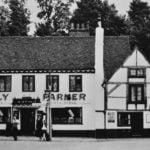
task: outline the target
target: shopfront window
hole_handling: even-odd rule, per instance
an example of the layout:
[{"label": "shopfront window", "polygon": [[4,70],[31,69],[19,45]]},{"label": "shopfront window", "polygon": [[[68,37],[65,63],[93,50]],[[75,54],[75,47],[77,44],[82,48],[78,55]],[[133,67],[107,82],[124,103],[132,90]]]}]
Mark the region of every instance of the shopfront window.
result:
[{"label": "shopfront window", "polygon": [[11,121],[11,110],[8,108],[0,108],[0,123],[6,123]]},{"label": "shopfront window", "polygon": [[34,92],[35,90],[35,76],[23,76],[23,92]]},{"label": "shopfront window", "polygon": [[82,92],[82,76],[80,75],[71,75],[69,78],[69,86],[70,92]]},{"label": "shopfront window", "polygon": [[52,88],[50,90],[53,92],[59,92],[59,76],[57,75],[50,75],[46,76],[46,89],[49,89],[50,86]]},{"label": "shopfront window", "polygon": [[69,107],[71,108],[53,108],[52,111],[52,123],[55,124],[82,124],[82,108],[72,107],[74,108]]},{"label": "shopfront window", "polygon": [[131,115],[128,113],[118,113],[118,126],[130,126],[131,124]]},{"label": "shopfront window", "polygon": [[0,92],[10,92],[11,90],[11,76],[0,76]]}]

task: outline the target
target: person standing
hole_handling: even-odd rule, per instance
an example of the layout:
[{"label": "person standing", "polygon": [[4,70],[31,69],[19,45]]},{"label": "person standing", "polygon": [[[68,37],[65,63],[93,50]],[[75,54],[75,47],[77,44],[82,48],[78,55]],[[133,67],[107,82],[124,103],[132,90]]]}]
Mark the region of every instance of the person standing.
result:
[{"label": "person standing", "polygon": [[43,141],[47,141],[47,127],[45,119],[43,119],[42,134],[42,139]]},{"label": "person standing", "polygon": [[41,115],[39,115],[37,119],[36,129],[37,135],[40,139],[41,141],[42,135],[42,128],[43,124]]},{"label": "person standing", "polygon": [[14,116],[12,122],[12,132],[14,140],[17,141],[18,127],[18,122],[16,118],[16,116]]}]

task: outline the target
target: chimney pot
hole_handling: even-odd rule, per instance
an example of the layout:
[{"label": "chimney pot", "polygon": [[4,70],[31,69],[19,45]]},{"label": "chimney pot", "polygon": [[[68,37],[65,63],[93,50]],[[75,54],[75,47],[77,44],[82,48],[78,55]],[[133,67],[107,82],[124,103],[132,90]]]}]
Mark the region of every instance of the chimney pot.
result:
[{"label": "chimney pot", "polygon": [[86,29],[89,30],[89,22],[87,22],[86,25]]},{"label": "chimney pot", "polygon": [[71,30],[74,30],[74,23],[71,23]]},{"label": "chimney pot", "polygon": [[77,22],[77,26],[76,29],[79,30],[79,24]]},{"label": "chimney pot", "polygon": [[81,25],[81,29],[84,30],[85,30],[85,24],[83,22]]}]

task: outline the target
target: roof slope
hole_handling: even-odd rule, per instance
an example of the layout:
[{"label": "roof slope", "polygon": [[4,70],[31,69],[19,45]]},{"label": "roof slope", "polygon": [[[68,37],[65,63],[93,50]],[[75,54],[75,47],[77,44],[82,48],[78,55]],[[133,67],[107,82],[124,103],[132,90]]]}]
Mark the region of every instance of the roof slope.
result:
[{"label": "roof slope", "polygon": [[105,79],[107,80],[111,78],[111,77],[120,66],[121,68],[121,66],[124,62],[127,57],[132,53],[131,48],[130,50],[129,37],[127,36],[105,36],[104,43],[104,69]]},{"label": "roof slope", "polygon": [[[0,37],[0,70],[14,70],[19,69],[23,70],[44,69],[94,69],[95,61],[95,37],[56,37]],[[104,63],[105,79],[109,79],[116,70],[122,65],[124,61],[131,53],[129,45],[129,38],[120,36],[116,37],[117,36],[105,36],[104,41]]]},{"label": "roof slope", "polygon": [[0,69],[29,69],[27,70],[34,69],[93,69],[94,67],[94,53],[95,39],[92,37],[1,37],[0,40]]}]

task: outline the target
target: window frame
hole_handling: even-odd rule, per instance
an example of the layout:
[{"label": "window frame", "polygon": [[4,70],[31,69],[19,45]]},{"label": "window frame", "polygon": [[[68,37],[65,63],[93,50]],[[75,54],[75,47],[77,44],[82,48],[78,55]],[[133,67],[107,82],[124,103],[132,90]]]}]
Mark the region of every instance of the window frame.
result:
[{"label": "window frame", "polygon": [[51,90],[50,88],[51,92],[59,92],[59,75],[46,75],[46,89],[49,90],[49,86],[48,88],[49,84],[48,85],[50,77],[51,77],[52,81],[50,82],[53,82],[53,80],[56,76],[58,79],[58,84],[57,82],[58,86],[58,87],[56,91],[54,91],[52,84],[51,86]]},{"label": "window frame", "polygon": [[[0,92],[11,92],[12,88],[12,76],[10,75],[1,75],[0,78],[2,77],[4,80],[4,91],[1,91],[0,89]],[[10,89],[7,90],[6,87],[6,78],[9,77],[10,77]]]},{"label": "window frame", "polygon": [[[128,68],[128,77],[131,78],[145,78],[146,76],[146,68]],[[143,74],[141,75],[138,74],[138,70],[139,71],[142,70],[143,72]],[[131,72],[133,69],[135,71],[135,75],[132,75]]]},{"label": "window frame", "polygon": [[[133,104],[144,104],[145,102],[145,85],[143,84],[129,84],[128,91],[129,89],[129,92],[128,103]],[[138,87],[141,87],[142,89],[141,94],[141,98],[142,98],[139,102],[138,97]],[[132,93],[131,88],[134,87],[135,89],[135,101],[132,101]]]},{"label": "window frame", "polygon": [[[35,75],[23,75],[22,78],[22,92],[35,92]],[[24,80],[27,76],[28,77],[28,81],[32,76],[33,78],[33,89],[31,90],[29,90],[29,84],[28,86],[28,90],[25,90],[24,87]]]},{"label": "window frame", "polygon": [[[0,121],[0,124],[6,124],[6,123],[10,123],[11,122],[11,108],[10,107],[5,107],[5,108],[4,107],[3,108],[1,108],[1,111],[2,111],[3,115],[2,117],[0,116],[0,118],[4,119],[4,121]],[[4,111],[5,111],[5,114]],[[3,111],[2,110],[3,110]],[[10,113],[10,114],[9,113]],[[7,115],[6,114],[7,114]],[[9,115],[8,114],[9,114]],[[6,115],[6,116],[5,115]],[[9,116],[10,115],[10,116]],[[5,119],[4,118],[5,118]]]},{"label": "window frame", "polygon": [[[69,122],[69,120],[66,122],[59,123],[55,123],[53,119],[52,122],[52,124],[57,125],[82,125],[83,123],[83,107],[65,107],[61,108],[52,108],[52,119],[56,118],[53,116],[53,110],[56,109],[60,109],[61,113],[62,113],[61,109],[63,109],[65,110],[63,111],[67,111],[64,109],[66,109],[70,110],[68,109],[79,109],[79,110],[81,114],[80,118],[78,118],[82,120],[78,123],[77,122],[73,123]],[[67,116],[65,117],[67,118]],[[68,119],[66,119],[66,120],[67,120]]]},{"label": "window frame", "polygon": [[[83,88],[83,78],[82,75],[69,75],[69,92],[82,92],[83,90],[82,88]],[[76,84],[76,79],[79,77],[81,78],[81,85],[80,84],[81,88],[80,91],[77,91],[76,87],[75,87],[75,90],[71,90],[71,77],[75,77],[75,84]],[[76,85],[75,86],[76,86]]]},{"label": "window frame", "polygon": [[[128,112],[119,112],[117,113],[117,125],[118,125],[118,127],[130,127],[131,126],[131,113]],[[121,121],[119,120],[120,118],[119,118],[119,115],[122,115],[123,114],[123,115],[127,115],[127,117],[128,117],[128,115],[130,115],[130,119],[129,118],[127,118],[128,120],[127,121],[130,122],[130,123],[127,123],[127,124],[122,124],[122,123],[120,123]],[[130,121],[129,121],[130,120]]]}]

